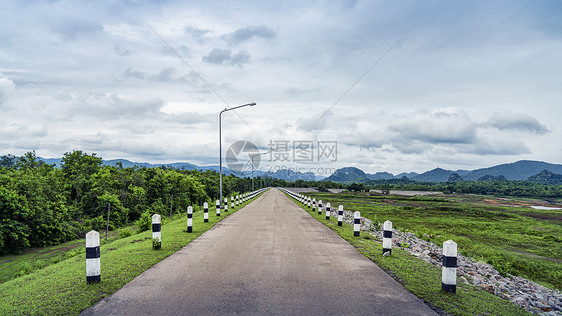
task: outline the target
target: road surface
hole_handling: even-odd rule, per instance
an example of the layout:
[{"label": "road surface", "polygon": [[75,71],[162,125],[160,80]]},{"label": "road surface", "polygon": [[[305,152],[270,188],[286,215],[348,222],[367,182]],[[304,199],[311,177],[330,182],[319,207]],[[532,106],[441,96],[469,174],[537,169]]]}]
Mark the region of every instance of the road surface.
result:
[{"label": "road surface", "polygon": [[308,214],[277,189],[271,189],[262,196],[236,213],[231,215],[185,247],[140,275],[117,292],[81,313],[85,315],[314,315],[320,314],[337,315],[437,315],[432,310],[344,240]]}]

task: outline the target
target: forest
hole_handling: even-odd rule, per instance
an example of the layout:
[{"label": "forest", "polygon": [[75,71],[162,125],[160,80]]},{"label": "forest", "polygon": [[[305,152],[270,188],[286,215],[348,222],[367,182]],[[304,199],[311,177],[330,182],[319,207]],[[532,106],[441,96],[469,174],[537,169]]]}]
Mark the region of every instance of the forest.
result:
[{"label": "forest", "polygon": [[[0,255],[20,253],[31,247],[40,247],[56,244],[84,236],[90,230],[105,230],[108,211],[110,230],[133,224],[142,217],[149,218],[153,213],[166,214],[173,212],[185,212],[188,205],[196,207],[207,201],[212,208],[219,194],[219,174],[213,171],[181,170],[166,168],[124,168],[120,166],[103,166],[101,157],[78,150],[64,154],[60,168],[45,163],[35,156],[35,152],[29,152],[19,158],[9,154],[0,158]],[[251,179],[223,175],[223,195],[228,196],[251,191]],[[284,180],[268,179],[268,184],[274,186],[286,186]],[[256,189],[262,181],[258,178],[256,182]]]}]

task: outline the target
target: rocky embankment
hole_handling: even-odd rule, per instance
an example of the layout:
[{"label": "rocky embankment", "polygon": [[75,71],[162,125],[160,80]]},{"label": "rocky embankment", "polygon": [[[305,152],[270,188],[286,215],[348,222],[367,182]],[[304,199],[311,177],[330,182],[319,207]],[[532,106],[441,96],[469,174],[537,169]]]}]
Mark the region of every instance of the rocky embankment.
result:
[{"label": "rocky embankment", "polygon": [[[516,276],[509,275],[504,277],[490,264],[475,261],[459,254],[457,260],[457,267],[458,282],[463,282],[469,285],[478,287],[512,302],[533,313],[543,315],[562,315],[562,293],[545,287],[526,279]],[[425,261],[440,267],[442,266],[442,248],[421,238],[416,237],[414,233],[400,231],[393,228],[393,247],[400,248]],[[370,233],[381,241],[383,236],[382,226],[362,217],[362,230]],[[344,212],[344,219],[348,224],[353,224],[353,213]],[[332,212],[335,217],[337,212]]]}]

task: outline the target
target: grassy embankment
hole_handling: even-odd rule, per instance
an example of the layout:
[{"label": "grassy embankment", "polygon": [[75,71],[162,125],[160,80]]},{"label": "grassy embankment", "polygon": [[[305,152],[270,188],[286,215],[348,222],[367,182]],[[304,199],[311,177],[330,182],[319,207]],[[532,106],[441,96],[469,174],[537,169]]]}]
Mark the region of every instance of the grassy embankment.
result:
[{"label": "grassy embankment", "polygon": [[[85,272],[85,247],[80,247],[60,255],[68,258],[54,264],[50,265],[32,273],[10,280],[0,284],[0,315],[38,315],[42,314],[59,315],[75,315],[118,290],[141,273],[186,245],[219,222],[228,214],[233,214],[232,210],[225,214],[223,209],[220,218],[216,216],[213,204],[209,209],[209,223],[204,223],[202,210],[194,211],[193,220],[193,233],[187,233],[186,215],[176,215],[171,219],[163,218],[162,233],[162,247],[159,251],[152,248],[151,231],[147,231],[124,238],[102,242],[101,251],[101,282],[96,284],[87,284]],[[248,201],[234,210],[236,211],[252,201]],[[48,263],[49,259],[45,256],[44,262]],[[26,260],[34,258],[23,258]]]},{"label": "grassy embankment", "polygon": [[415,232],[416,236],[433,242],[440,245],[449,238],[458,244],[459,252],[466,256],[490,263],[504,276],[508,273],[521,276],[552,288],[562,290],[562,219],[562,210],[537,210],[526,207],[509,207],[499,204],[484,203],[472,196],[451,198],[445,197],[424,197],[386,196],[363,194],[342,193],[344,194],[312,194],[318,199],[329,201],[334,205],[342,204],[347,211],[359,211],[363,217],[380,222],[391,220],[395,228],[405,231]]},{"label": "grassy embankment", "polygon": [[[488,292],[460,282],[457,286],[457,294],[452,294],[441,291],[441,268],[425,262],[411,255],[406,250],[394,249],[390,257],[382,257],[382,245],[374,240],[372,236],[362,231],[361,237],[354,237],[352,225],[337,226],[337,218],[333,217],[327,221],[324,214],[320,215],[297,202],[315,218],[327,226],[354,246],[364,255],[373,261],[403,285],[407,289],[436,309],[451,315],[527,315],[531,314],[510,302],[493,295]],[[316,198],[320,197],[325,202],[329,202],[334,206],[341,204],[345,206],[350,204],[341,203],[344,199],[336,199],[337,195],[315,194]],[[349,200],[349,195],[344,198]]]}]

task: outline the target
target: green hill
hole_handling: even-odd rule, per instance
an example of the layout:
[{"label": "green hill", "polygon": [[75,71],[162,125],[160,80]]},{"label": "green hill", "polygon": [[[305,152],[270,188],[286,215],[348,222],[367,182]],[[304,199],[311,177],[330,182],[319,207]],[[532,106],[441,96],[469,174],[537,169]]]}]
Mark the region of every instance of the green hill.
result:
[{"label": "green hill", "polygon": [[543,170],[543,171],[528,178],[527,180],[530,181],[543,184],[549,184],[558,185],[562,184],[562,174],[560,174],[554,173],[548,170]]}]

